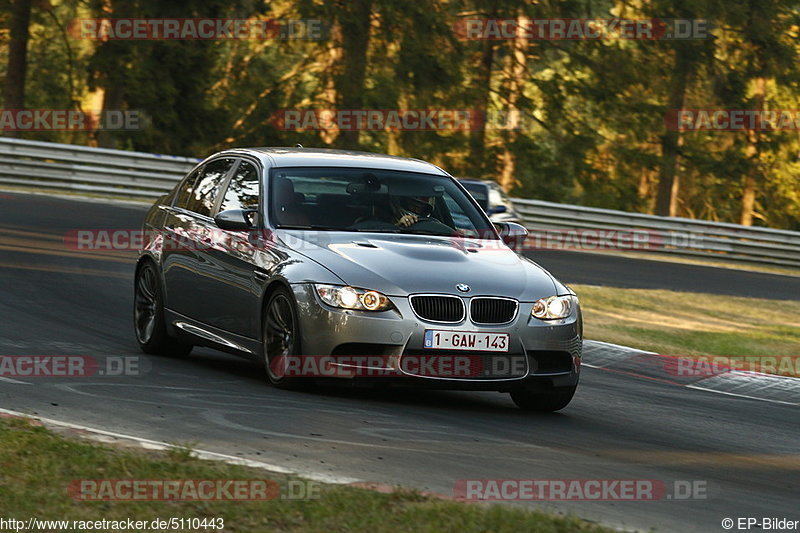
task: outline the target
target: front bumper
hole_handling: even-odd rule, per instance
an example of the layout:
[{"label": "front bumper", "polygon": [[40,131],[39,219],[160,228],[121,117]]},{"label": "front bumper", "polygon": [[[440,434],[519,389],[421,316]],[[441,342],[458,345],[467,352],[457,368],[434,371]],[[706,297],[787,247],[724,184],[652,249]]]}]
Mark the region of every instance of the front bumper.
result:
[{"label": "front bumper", "polygon": [[[582,343],[582,322],[580,309],[576,308],[570,317],[562,320],[544,321],[531,317],[532,302],[521,302],[514,321],[501,325],[476,325],[468,317],[459,324],[441,324],[424,321],[417,317],[411,308],[408,298],[390,297],[395,309],[377,313],[333,308],[321,302],[312,284],[292,284],[298,307],[301,336],[301,349],[304,357],[321,357],[350,372],[337,373],[336,377],[350,377],[359,382],[367,381],[385,385],[478,390],[510,390],[522,387],[536,389],[573,386],[577,384],[580,371]],[[423,347],[425,331],[429,329],[477,333],[506,333],[509,337],[509,353],[430,350]],[[431,362],[451,355],[472,369],[465,372],[453,372],[453,363],[446,367],[447,371],[424,372],[419,369]],[[513,366],[513,371],[508,369],[507,361]],[[466,305],[470,297],[464,297]]]}]

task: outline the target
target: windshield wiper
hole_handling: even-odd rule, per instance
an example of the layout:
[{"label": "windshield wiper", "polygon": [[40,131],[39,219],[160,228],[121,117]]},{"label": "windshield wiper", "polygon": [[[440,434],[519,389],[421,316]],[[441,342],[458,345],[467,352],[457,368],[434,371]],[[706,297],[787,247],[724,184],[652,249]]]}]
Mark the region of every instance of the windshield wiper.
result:
[{"label": "windshield wiper", "polygon": [[348,231],[343,228],[335,228],[326,226],[316,225],[277,225],[276,228],[279,229],[304,230],[309,230],[332,231]]},{"label": "windshield wiper", "polygon": [[393,234],[400,233],[403,231],[400,229],[386,229],[388,228],[380,229],[358,228],[356,229],[351,229],[346,231],[364,232],[369,233],[391,233]]},{"label": "windshield wiper", "polygon": [[400,234],[406,234],[427,235],[447,237],[451,236],[451,234],[424,230],[410,230],[406,228],[388,229],[375,229],[359,228],[357,229],[347,230],[350,231],[371,233],[377,233]]},{"label": "windshield wiper", "polygon": [[449,237],[454,235],[444,233],[425,230],[408,230],[408,229],[402,232],[406,234],[427,235]]}]

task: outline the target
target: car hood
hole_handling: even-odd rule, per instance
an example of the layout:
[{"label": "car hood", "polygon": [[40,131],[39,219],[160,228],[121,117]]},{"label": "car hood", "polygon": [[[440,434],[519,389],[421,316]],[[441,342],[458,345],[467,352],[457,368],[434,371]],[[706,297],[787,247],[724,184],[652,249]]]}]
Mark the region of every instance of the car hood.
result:
[{"label": "car hood", "polygon": [[328,268],[348,285],[379,291],[390,296],[403,296],[416,293],[445,293],[460,294],[455,285],[464,283],[470,286],[469,296],[490,295],[511,297],[524,301],[532,301],[558,293],[562,287],[542,268],[530,260],[520,256],[497,241],[486,241],[430,236],[391,234],[315,231],[306,232],[282,230],[282,240],[288,247]]}]

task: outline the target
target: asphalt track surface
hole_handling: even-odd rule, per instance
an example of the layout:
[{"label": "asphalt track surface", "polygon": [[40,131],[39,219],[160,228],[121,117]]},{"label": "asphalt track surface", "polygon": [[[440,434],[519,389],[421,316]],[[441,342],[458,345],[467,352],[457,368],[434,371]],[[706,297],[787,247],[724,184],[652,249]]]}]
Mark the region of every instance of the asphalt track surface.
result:
[{"label": "asphalt track surface", "polygon": [[[186,360],[141,356],[134,340],[131,323],[133,255],[122,252],[89,253],[66,249],[63,234],[74,229],[136,229],[144,208],[2,192],[0,202],[0,355],[85,355],[103,362],[118,356],[140,356],[141,375],[14,379],[0,378],[0,407],[164,442],[192,442],[201,448],[334,478],[397,484],[449,495],[462,479],[643,479],[664,481],[670,489],[675,481],[700,481],[706,488],[706,499],[529,504],[571,513],[619,527],[664,531],[722,531],[721,519],[752,516],[800,519],[796,505],[800,498],[800,415],[796,407],[721,395],[586,367],[574,402],[560,414],[534,415],[518,411],[506,394],[430,391],[323,389],[313,392],[287,392],[268,387],[255,363],[206,349],[198,349]],[[655,287],[784,298],[799,294],[800,281],[793,278],[591,255],[552,252],[537,258],[566,282]]]}]

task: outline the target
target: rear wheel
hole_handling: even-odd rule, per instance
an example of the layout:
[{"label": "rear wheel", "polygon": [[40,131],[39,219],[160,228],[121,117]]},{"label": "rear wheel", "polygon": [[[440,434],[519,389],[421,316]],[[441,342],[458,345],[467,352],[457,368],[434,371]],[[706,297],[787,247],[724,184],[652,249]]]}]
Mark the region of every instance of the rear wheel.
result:
[{"label": "rear wheel", "polygon": [[137,269],[135,280],[134,305],[134,327],[140,348],[144,353],[180,357],[184,357],[190,353],[192,345],[177,340],[168,335],[165,323],[162,292],[155,266],[151,262],[147,262]]},{"label": "rear wheel", "polygon": [[293,298],[288,289],[280,287],[271,294],[267,303],[264,314],[263,337],[263,361],[269,382],[274,386],[284,389],[297,389],[301,387],[303,378],[286,376],[292,366],[292,359],[299,354],[300,344],[299,326],[296,309]]},{"label": "rear wheel", "polygon": [[572,399],[577,388],[577,385],[569,387],[561,387],[548,391],[540,392],[536,392],[525,389],[519,389],[510,393],[512,399],[519,408],[527,411],[544,412],[551,412],[560,410],[567,406]]}]

